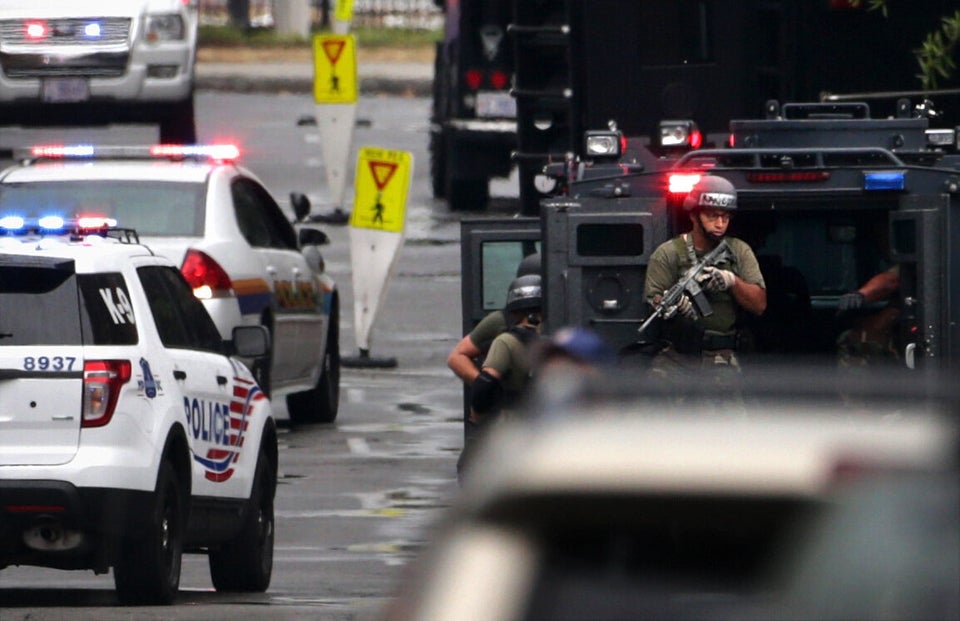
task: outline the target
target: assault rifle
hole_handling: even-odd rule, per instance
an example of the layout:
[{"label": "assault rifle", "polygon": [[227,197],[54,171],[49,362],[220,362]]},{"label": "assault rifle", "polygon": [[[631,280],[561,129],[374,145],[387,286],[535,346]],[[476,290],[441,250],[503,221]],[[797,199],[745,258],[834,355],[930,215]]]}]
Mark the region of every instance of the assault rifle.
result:
[{"label": "assault rifle", "polygon": [[711,315],[713,311],[697,279],[705,267],[712,267],[728,258],[733,257],[727,242],[724,238],[716,247],[703,257],[701,261],[688,269],[674,286],[669,288],[655,307],[653,312],[637,330],[640,335],[659,317],[668,318],[672,317],[682,296],[688,295],[700,316],[705,317]]}]

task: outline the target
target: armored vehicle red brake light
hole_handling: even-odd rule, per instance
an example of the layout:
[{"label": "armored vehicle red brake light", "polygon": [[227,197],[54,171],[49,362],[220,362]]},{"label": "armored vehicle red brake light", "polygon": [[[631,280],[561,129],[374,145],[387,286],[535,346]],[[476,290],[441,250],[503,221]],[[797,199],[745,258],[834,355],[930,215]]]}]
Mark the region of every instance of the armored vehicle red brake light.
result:
[{"label": "armored vehicle red brake light", "polygon": [[668,180],[668,191],[672,194],[687,194],[691,192],[693,187],[701,178],[701,174],[685,173],[670,174]]}]

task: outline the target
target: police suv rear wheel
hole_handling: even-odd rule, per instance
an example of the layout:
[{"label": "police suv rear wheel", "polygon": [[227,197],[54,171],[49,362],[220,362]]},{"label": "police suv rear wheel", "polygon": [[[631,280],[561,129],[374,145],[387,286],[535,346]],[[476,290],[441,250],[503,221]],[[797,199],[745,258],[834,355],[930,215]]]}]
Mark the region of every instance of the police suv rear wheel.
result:
[{"label": "police suv rear wheel", "polygon": [[261,449],[259,457],[249,505],[242,529],[235,539],[208,555],[212,581],[217,591],[252,592],[263,592],[268,588],[271,580],[275,529],[274,506],[276,471],[266,452]]},{"label": "police suv rear wheel", "polygon": [[163,461],[160,465],[150,520],[142,537],[124,542],[118,562],[114,568],[116,589],[123,604],[168,604],[173,601],[179,589],[185,521],[184,501],[179,480],[173,467],[168,461]]}]

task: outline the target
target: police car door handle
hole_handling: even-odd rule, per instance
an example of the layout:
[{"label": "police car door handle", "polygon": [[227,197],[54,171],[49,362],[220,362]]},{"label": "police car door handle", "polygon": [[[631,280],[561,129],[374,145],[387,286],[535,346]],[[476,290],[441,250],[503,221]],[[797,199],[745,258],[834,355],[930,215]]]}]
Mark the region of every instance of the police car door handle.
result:
[{"label": "police car door handle", "polygon": [[221,375],[217,375],[216,378],[218,385],[222,386],[226,385],[228,381],[227,377]]},{"label": "police car door handle", "polygon": [[187,375],[186,372],[179,370],[174,370],[173,373],[174,378],[179,381],[186,380]]}]

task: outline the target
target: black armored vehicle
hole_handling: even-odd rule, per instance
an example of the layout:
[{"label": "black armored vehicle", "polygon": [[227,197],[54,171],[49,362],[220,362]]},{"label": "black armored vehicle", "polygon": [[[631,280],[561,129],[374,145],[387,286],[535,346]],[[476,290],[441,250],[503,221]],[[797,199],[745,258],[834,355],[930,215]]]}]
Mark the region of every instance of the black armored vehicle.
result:
[{"label": "black armored vehicle", "polygon": [[[726,178],[737,187],[739,208],[728,234],[747,240],[758,257],[768,288],[768,308],[763,315],[740,326],[752,342],[750,353],[836,363],[837,339],[860,315],[883,310],[871,303],[854,313],[839,313],[839,299],[885,269],[899,269],[899,289],[888,305],[898,310],[893,351],[898,364],[913,368],[956,368],[960,359],[960,330],[955,319],[960,308],[960,166],[955,129],[931,129],[929,101],[918,105],[903,99],[890,117],[873,118],[864,102],[797,104],[767,103],[765,118],[731,121],[729,143],[722,148],[694,149],[657,169],[632,166],[629,145],[626,152],[549,167],[564,189],[563,195],[541,201],[539,217],[464,221],[462,228],[464,330],[468,330],[488,311],[500,306],[517,260],[538,249],[543,257],[546,333],[568,325],[590,326],[615,348],[626,351],[642,340],[637,332],[650,310],[643,300],[644,271],[651,253],[660,243],[685,230],[680,204],[696,177],[708,173]],[[622,146],[618,132],[591,132],[591,138]]]}]

